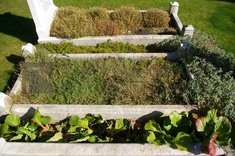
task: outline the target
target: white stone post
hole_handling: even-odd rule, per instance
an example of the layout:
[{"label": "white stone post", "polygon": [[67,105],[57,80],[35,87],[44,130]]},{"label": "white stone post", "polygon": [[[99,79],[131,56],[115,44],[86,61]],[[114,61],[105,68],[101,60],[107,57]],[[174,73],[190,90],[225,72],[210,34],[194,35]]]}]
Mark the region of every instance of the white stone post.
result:
[{"label": "white stone post", "polygon": [[28,43],[24,46],[22,46],[22,55],[26,58],[29,56],[34,56],[36,52],[36,47],[30,43]]},{"label": "white stone post", "polygon": [[54,4],[53,1],[53,0],[27,0],[30,10],[32,16],[36,27],[36,31],[40,41],[40,38],[45,38],[49,37],[50,33],[50,28],[56,12],[57,8]]},{"label": "white stone post", "polygon": [[179,3],[177,2],[170,2],[170,6],[169,13],[172,14],[176,14],[177,16],[179,8]]},{"label": "white stone post", "polygon": [[11,113],[10,111],[12,104],[11,98],[7,95],[1,92],[0,93],[0,116]]},{"label": "white stone post", "polygon": [[183,29],[183,36],[190,35],[188,36],[193,36],[194,31],[194,27],[191,25],[186,25],[188,26],[184,26]]}]

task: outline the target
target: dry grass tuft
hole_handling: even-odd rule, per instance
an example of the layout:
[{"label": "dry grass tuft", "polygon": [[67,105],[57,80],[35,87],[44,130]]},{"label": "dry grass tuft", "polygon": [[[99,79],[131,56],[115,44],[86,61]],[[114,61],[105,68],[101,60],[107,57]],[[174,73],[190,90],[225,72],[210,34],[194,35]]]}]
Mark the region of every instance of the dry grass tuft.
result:
[{"label": "dry grass tuft", "polygon": [[86,12],[84,9],[73,7],[61,7],[63,8],[59,8],[55,19],[51,27],[51,36],[54,36],[64,38],[76,38],[84,36],[90,36],[94,35],[94,26],[92,20],[93,19],[89,16],[87,16]]},{"label": "dry grass tuft", "polygon": [[168,13],[165,11],[154,8],[155,9],[151,9],[143,13],[144,27],[169,27],[170,17],[169,13]]},{"label": "dry grass tuft", "polygon": [[110,14],[111,19],[116,23],[118,24],[120,31],[121,29],[122,34],[129,34],[134,31],[141,27],[142,27],[142,18],[141,13],[137,10],[135,8],[131,7],[124,6],[124,7],[119,8],[114,11],[114,12]]}]

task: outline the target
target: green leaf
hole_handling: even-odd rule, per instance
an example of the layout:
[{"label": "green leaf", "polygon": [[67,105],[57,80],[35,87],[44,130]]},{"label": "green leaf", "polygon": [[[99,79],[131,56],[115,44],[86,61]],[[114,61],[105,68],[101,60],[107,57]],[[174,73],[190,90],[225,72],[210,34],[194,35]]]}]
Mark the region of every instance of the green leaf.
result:
[{"label": "green leaf", "polygon": [[55,135],[45,142],[57,142],[62,139],[63,139],[63,133],[61,132],[57,132],[56,134],[55,132]]},{"label": "green leaf", "polygon": [[35,111],[34,117],[32,119],[33,122],[37,123],[42,126],[43,125],[45,125],[49,123],[51,119],[49,116],[42,116],[38,109]]},{"label": "green leaf", "polygon": [[172,127],[172,126],[171,122],[169,118],[165,118],[167,119],[164,119],[163,123],[163,127],[168,131],[170,131]]},{"label": "green leaf", "polygon": [[216,109],[212,109],[208,111],[206,117],[207,122],[212,122],[210,121],[215,122],[216,122],[217,118],[217,110]]},{"label": "green leaf", "polygon": [[192,140],[189,134],[187,134],[183,132],[179,132],[175,138],[174,137],[173,142],[179,150],[183,150],[187,151],[192,144]]},{"label": "green leaf", "polygon": [[196,121],[196,128],[198,132],[203,132],[204,131],[207,124],[207,119],[204,117],[199,117]]},{"label": "green leaf", "polygon": [[75,115],[73,116],[71,116],[69,120],[69,124],[72,126],[75,126],[81,128],[89,128],[88,125],[89,124],[88,119],[84,118],[82,118],[82,119]]},{"label": "green leaf", "polygon": [[149,131],[146,133],[148,134],[146,140],[148,141],[146,142],[153,143],[156,139],[156,137],[154,133],[155,132]]},{"label": "green leaf", "polygon": [[126,124],[126,120],[124,119],[117,119],[115,123],[115,130],[118,131],[125,131],[127,128]]},{"label": "green leaf", "polygon": [[20,119],[18,115],[11,114],[7,116],[5,120],[5,123],[9,125],[10,126],[15,127],[19,126],[20,122]]},{"label": "green leaf", "polygon": [[13,137],[13,138],[10,139],[10,141],[21,140],[23,136],[23,134],[18,134],[18,135]]},{"label": "green leaf", "polygon": [[157,132],[161,133],[162,131],[160,125],[153,120],[150,120],[145,124],[144,128],[145,130]]},{"label": "green leaf", "polygon": [[95,124],[101,123],[105,122],[104,121],[103,117],[99,114],[88,114],[85,116],[86,120],[87,118],[90,124],[94,124],[97,123]]},{"label": "green leaf", "polygon": [[221,145],[225,146],[229,144],[230,139],[230,135],[232,127],[232,126],[229,120],[225,117],[219,117],[215,124],[215,127],[214,134],[217,134],[218,136],[217,140],[215,141]]},{"label": "green leaf", "polygon": [[36,130],[37,130],[38,127],[35,125],[29,125],[27,126],[28,130],[30,130],[32,132]]},{"label": "green leaf", "polygon": [[88,125],[89,123],[87,119],[85,118],[81,118],[83,119],[78,119],[78,127],[83,128],[89,128]]},{"label": "green leaf", "polygon": [[36,139],[36,135],[28,130],[25,129],[25,127],[18,127],[17,131],[15,132],[18,134],[26,134],[26,138],[27,136],[30,137],[31,140],[35,140]]},{"label": "green leaf", "polygon": [[78,139],[74,141],[71,141],[74,143],[83,142],[87,141],[90,137],[89,136],[85,136],[83,137]]},{"label": "green leaf", "polygon": [[76,115],[72,115],[74,116],[71,116],[69,120],[69,124],[72,126],[77,126],[78,120],[79,118],[80,120],[80,117]]},{"label": "green leaf", "polygon": [[0,137],[3,137],[4,134],[8,133],[9,128],[8,124],[4,123],[5,124],[0,125]]},{"label": "green leaf", "polygon": [[171,121],[171,123],[174,127],[178,127],[178,125],[181,119],[182,119],[182,115],[181,114],[176,112],[177,111],[174,111],[170,113],[169,117]]},{"label": "green leaf", "polygon": [[91,135],[88,140],[88,141],[92,143],[96,143],[99,142],[99,137],[96,135]]}]

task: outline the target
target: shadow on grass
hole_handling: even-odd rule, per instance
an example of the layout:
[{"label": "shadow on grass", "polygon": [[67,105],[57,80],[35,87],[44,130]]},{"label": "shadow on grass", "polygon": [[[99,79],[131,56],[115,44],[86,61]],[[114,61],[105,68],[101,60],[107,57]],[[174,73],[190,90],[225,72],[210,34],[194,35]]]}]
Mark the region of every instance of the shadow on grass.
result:
[{"label": "shadow on grass", "polygon": [[37,36],[35,27],[34,23],[32,19],[19,16],[11,14],[12,13],[3,13],[5,14],[0,14],[0,32],[17,38],[24,42],[30,43],[34,44],[37,43]]},{"label": "shadow on grass", "polygon": [[10,62],[14,64],[14,67],[15,71],[9,71],[8,74],[11,75],[8,81],[6,86],[4,87],[3,91],[4,93],[8,93],[13,87],[17,79],[20,72],[19,65],[20,62],[24,61],[24,58],[20,56],[13,54],[10,55],[5,58]]}]

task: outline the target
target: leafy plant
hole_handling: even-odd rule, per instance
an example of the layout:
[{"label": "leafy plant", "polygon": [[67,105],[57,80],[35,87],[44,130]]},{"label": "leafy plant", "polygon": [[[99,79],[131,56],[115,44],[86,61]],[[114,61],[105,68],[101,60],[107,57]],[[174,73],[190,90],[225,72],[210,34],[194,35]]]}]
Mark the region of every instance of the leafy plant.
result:
[{"label": "leafy plant", "polygon": [[224,146],[229,145],[231,140],[231,131],[232,127],[231,124],[227,118],[222,116],[218,117],[216,109],[212,109],[206,112],[206,116],[201,115],[200,112],[196,114],[192,112],[183,112],[179,113],[175,111],[171,112],[169,116],[165,117],[161,120],[157,119],[148,121],[143,128],[146,130],[145,135],[145,140],[150,143],[157,145],[168,144],[176,147],[181,150],[189,150],[193,144],[199,142],[203,143],[204,148],[207,149],[211,156],[215,153],[216,149],[214,143]]},{"label": "leafy plant", "polygon": [[231,129],[231,124],[227,118],[222,116],[217,116],[217,110],[213,109],[208,111],[202,110],[195,112],[183,112],[179,113],[175,111],[171,112],[168,116],[152,119],[144,123],[139,123],[134,120],[122,119],[124,118],[106,120],[99,114],[87,114],[84,118],[74,115],[54,124],[50,124],[49,121],[50,117],[41,115],[38,108],[32,118],[22,119],[16,115],[10,114],[5,118],[5,122],[0,124],[0,136],[11,142],[16,141],[51,142],[70,142],[74,143],[83,142],[89,143],[112,142],[118,143],[129,142],[138,142],[136,143],[146,142],[158,145],[166,144],[180,150],[189,150],[194,143],[202,142],[205,148],[211,156],[212,156],[216,153],[215,143],[222,146],[230,145]]}]

